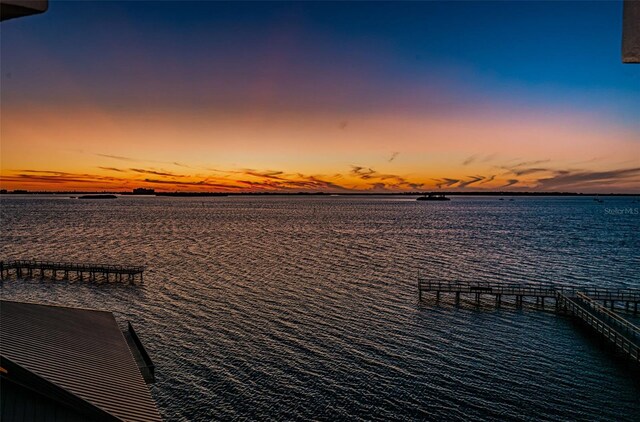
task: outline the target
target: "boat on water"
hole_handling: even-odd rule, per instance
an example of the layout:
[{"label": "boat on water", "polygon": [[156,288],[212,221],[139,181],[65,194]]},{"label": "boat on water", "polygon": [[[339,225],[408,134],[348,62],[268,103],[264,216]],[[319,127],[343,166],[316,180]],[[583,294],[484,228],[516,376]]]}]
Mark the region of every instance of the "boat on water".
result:
[{"label": "boat on water", "polygon": [[417,198],[416,200],[421,201],[449,201],[450,199],[443,194],[431,193],[427,193],[429,194],[425,194],[422,196]]}]

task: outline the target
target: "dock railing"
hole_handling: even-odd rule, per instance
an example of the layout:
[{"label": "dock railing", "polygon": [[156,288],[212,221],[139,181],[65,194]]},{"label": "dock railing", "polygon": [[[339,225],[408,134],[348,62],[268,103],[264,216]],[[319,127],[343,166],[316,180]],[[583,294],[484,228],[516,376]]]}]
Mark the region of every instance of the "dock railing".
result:
[{"label": "dock railing", "polygon": [[145,266],[133,266],[93,263],[76,263],[60,261],[22,260],[10,260],[6,261],[0,261],[0,265],[5,269],[14,269],[18,268],[33,269],[58,270],[79,271],[88,271],[93,269],[97,272],[105,272],[132,273],[138,274],[145,270]]},{"label": "dock railing", "polygon": [[[640,347],[634,339],[637,334],[637,327],[630,327],[628,321],[621,322],[616,319],[611,318],[604,313],[577,299],[568,297],[558,292],[558,302],[560,307],[592,328],[615,346],[616,349],[624,353],[633,361],[640,364]],[[628,331],[635,332],[634,336],[624,335]],[[609,311],[605,307],[603,311]]]},{"label": "dock railing", "polygon": [[577,298],[590,309],[608,323],[616,328],[619,333],[627,336],[632,341],[640,346],[640,327],[637,326],[609,309],[599,304],[594,300],[581,292],[577,292]]},{"label": "dock railing", "polygon": [[89,274],[89,280],[96,280],[96,275],[102,275],[103,280],[110,281],[110,275],[114,276],[115,281],[122,281],[123,276],[127,276],[128,281],[135,281],[136,275],[142,283],[145,266],[133,266],[95,263],[79,263],[58,261],[40,260],[28,260],[20,259],[18,260],[12,260],[0,261],[0,279],[9,278],[13,270],[16,279],[29,278],[34,276],[35,271],[39,271],[39,275],[41,279],[48,278],[53,280],[57,279],[57,274],[62,274],[64,279],[69,279],[70,274],[76,273],[78,280],[84,280],[84,275]]},{"label": "dock railing", "polygon": [[[421,301],[423,292],[431,292],[436,294],[436,299],[440,299],[441,293],[454,293],[458,304],[461,295],[475,295],[476,306],[480,304],[481,296],[495,296],[497,306],[500,306],[503,296],[510,296],[515,297],[516,307],[522,307],[524,298],[536,298],[536,305],[544,309],[545,298],[553,298],[555,302],[555,312],[561,314],[569,314],[585,323],[604,337],[620,351],[628,355],[634,361],[640,363],[640,328],[613,311],[616,302],[626,302],[625,310],[629,311],[632,304],[633,313],[637,314],[640,301],[640,289],[630,288],[599,288],[571,285],[563,285],[544,283],[517,284],[511,283],[503,283],[448,281],[437,281],[425,279],[418,277],[418,294]],[[608,301],[611,309],[606,307]],[[602,306],[598,301],[603,302]]]}]

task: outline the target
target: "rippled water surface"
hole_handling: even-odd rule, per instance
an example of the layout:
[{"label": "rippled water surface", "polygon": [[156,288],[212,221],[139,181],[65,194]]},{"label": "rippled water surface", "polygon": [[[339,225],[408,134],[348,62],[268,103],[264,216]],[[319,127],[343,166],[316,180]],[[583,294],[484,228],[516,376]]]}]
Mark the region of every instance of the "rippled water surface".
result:
[{"label": "rippled water surface", "polygon": [[519,310],[508,304],[496,310],[488,297],[479,308],[467,301],[456,306],[451,298],[417,300],[417,270],[434,279],[506,282],[543,282],[606,286],[639,286],[640,215],[606,211],[640,207],[632,198],[606,198],[602,205],[589,198],[517,198],[513,201],[490,198],[455,197],[448,203],[428,203],[396,197],[267,197],[190,198],[121,197],[110,201],[82,201],[59,197],[5,197],[1,198],[1,258],[31,258],[147,265],[143,286],[92,285],[80,282],[4,281],[2,298],[100,308],[114,311],[119,321],[132,320],[156,364],[157,383],[150,388],[166,420],[568,420],[640,421],[640,382],[627,365],[570,320],[529,306]]}]

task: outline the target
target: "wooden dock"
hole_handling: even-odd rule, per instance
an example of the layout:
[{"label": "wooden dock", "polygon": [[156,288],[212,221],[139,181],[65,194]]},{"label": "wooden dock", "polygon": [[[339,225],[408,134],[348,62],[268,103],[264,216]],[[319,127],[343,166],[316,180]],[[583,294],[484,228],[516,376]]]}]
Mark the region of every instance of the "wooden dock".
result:
[{"label": "wooden dock", "polygon": [[54,280],[69,280],[73,279],[81,281],[116,282],[128,282],[135,283],[138,279],[142,284],[143,278],[144,266],[131,266],[89,263],[77,263],[53,261],[23,260],[10,260],[6,261],[0,261],[0,280],[11,279],[13,275],[17,279],[29,279],[36,278]]},{"label": "wooden dock", "polygon": [[419,301],[425,293],[435,294],[435,298],[439,301],[443,293],[454,295],[456,303],[460,302],[461,296],[471,297],[478,306],[483,296],[488,296],[495,300],[495,306],[501,306],[504,298],[513,298],[516,307],[522,307],[524,302],[535,304],[538,308],[545,309],[545,299],[554,304],[553,310],[557,313],[571,316],[582,322],[599,334],[609,343],[636,363],[640,364],[640,328],[613,311],[624,310],[637,316],[640,299],[640,289],[613,289],[572,286],[560,286],[545,284],[514,284],[492,283],[436,282],[419,278],[418,283]]},{"label": "wooden dock", "polygon": [[582,321],[602,336],[618,350],[622,352],[637,363],[640,363],[640,328],[618,315],[581,292],[578,292],[574,298],[558,292],[557,305],[558,310],[568,314]]}]

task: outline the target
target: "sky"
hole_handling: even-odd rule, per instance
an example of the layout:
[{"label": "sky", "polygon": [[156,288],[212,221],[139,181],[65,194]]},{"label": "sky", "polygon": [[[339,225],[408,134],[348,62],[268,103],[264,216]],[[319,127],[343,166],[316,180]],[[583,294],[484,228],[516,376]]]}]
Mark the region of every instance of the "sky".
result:
[{"label": "sky", "polygon": [[317,191],[332,192],[457,191],[565,191],[591,193],[640,193],[640,66],[620,63],[622,2],[350,2],[294,3],[150,2],[79,2],[51,0],[47,13],[3,22],[0,27],[0,186],[4,189],[114,191],[144,187],[168,191]]}]

